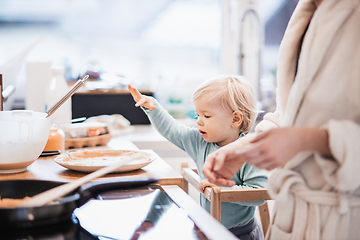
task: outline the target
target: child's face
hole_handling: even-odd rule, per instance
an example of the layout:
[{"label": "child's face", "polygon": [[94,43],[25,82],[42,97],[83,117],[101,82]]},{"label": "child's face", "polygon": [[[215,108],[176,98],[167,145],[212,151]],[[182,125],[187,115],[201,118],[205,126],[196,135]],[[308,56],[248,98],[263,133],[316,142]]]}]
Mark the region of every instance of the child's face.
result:
[{"label": "child's face", "polygon": [[233,114],[227,110],[222,107],[220,100],[216,100],[209,104],[206,98],[202,97],[198,97],[194,102],[195,110],[198,117],[197,122],[197,127],[199,132],[206,142],[215,142],[220,146],[224,146],[229,143],[234,141],[238,138],[239,134],[239,127],[233,124]]}]

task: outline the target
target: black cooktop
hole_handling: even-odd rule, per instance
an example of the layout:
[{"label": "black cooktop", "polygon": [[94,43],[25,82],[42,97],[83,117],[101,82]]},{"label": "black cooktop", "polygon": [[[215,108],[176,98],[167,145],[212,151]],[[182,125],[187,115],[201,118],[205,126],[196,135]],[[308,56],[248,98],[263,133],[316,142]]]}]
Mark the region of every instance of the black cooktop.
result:
[{"label": "black cooktop", "polygon": [[204,240],[208,239],[190,218],[186,212],[177,206],[165,192],[155,189],[139,195],[127,194],[127,197],[117,197],[124,196],[124,191],[118,191],[122,194],[104,194],[97,200],[92,200],[81,207],[75,210],[72,218],[60,224],[36,228],[2,230],[0,234],[0,239],[43,240],[95,240],[120,239],[159,240],[164,239],[169,240],[176,239],[199,240]]},{"label": "black cooktop", "polygon": [[6,239],[13,240],[11,239],[22,240],[57,240],[61,239],[66,240],[97,240],[99,237],[94,236],[81,227],[77,220],[75,216],[73,218],[61,223],[43,227],[31,228],[19,228],[5,229],[1,231],[0,239]]}]

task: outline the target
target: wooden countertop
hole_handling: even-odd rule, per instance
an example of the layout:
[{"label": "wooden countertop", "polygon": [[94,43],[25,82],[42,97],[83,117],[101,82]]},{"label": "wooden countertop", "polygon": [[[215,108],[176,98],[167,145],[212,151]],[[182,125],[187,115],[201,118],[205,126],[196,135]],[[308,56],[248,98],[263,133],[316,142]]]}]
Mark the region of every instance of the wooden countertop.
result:
[{"label": "wooden countertop", "polygon": [[[31,179],[58,181],[67,181],[77,179],[84,176],[86,173],[70,170],[57,164],[57,163],[53,161],[56,156],[44,157],[39,158],[32,164],[24,172],[8,174],[0,174],[0,180]],[[137,177],[141,178],[146,177],[151,177],[159,179],[158,183],[162,185],[176,185],[182,188],[184,183],[182,176],[173,169],[161,158],[152,150],[143,150],[154,154],[156,157],[154,161],[141,169],[129,172],[119,173],[114,173],[98,178],[102,180],[107,179]],[[96,149],[94,148],[103,149],[126,150],[139,150],[134,144],[127,140],[116,138],[111,139],[107,146],[96,147],[88,149]]]}]

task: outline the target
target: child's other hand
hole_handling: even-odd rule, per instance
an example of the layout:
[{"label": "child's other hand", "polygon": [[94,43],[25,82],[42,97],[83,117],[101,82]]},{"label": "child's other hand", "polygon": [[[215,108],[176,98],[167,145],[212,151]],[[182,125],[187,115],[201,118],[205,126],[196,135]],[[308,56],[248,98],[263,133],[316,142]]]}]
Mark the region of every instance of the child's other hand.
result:
[{"label": "child's other hand", "polygon": [[154,104],[154,99],[151,97],[143,95],[135,88],[130,85],[128,85],[128,89],[130,92],[133,98],[136,103],[135,106],[137,107],[142,106],[148,109],[154,110],[156,108]]},{"label": "child's other hand", "polygon": [[202,193],[204,193],[205,189],[205,188],[209,187],[213,187],[216,186],[216,185],[209,182],[208,179],[205,179],[201,181],[199,185],[199,188]]}]

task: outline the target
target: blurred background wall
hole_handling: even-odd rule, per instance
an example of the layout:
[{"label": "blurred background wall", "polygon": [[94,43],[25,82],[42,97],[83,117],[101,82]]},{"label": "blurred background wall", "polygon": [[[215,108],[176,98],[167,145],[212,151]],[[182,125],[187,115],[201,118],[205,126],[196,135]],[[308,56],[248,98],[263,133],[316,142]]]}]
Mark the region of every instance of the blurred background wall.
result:
[{"label": "blurred background wall", "polygon": [[[16,91],[6,105],[8,109],[24,108],[24,94],[26,86],[26,76],[25,63],[31,61],[50,61],[55,64],[65,65],[67,81],[74,81],[88,71],[102,74],[104,79],[118,81],[124,84],[129,82],[142,89],[153,91],[160,102],[170,109],[171,104],[179,100],[186,112],[181,117],[191,116],[190,96],[194,88],[202,81],[215,75],[227,73],[236,74],[244,74],[240,70],[239,42],[243,33],[239,30],[241,19],[246,9],[252,9],[256,12],[258,20],[258,29],[254,27],[254,15],[245,25],[248,40],[244,49],[248,50],[255,46],[250,44],[259,41],[259,66],[252,70],[256,80],[254,84],[258,89],[260,107],[268,111],[274,107],[274,96],[276,64],[279,45],[288,21],[298,0],[144,0],[0,0],[0,71],[14,59],[19,62],[14,74],[5,73],[4,85],[16,84]],[[252,51],[242,54],[251,59]],[[248,65],[256,66],[250,59]],[[232,39],[231,34],[236,35]]]}]

